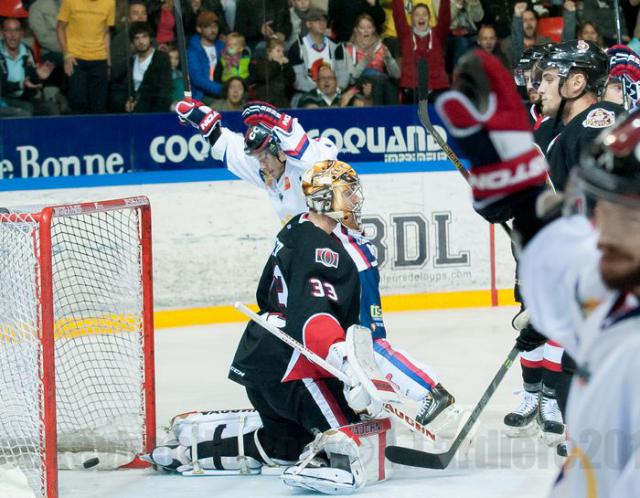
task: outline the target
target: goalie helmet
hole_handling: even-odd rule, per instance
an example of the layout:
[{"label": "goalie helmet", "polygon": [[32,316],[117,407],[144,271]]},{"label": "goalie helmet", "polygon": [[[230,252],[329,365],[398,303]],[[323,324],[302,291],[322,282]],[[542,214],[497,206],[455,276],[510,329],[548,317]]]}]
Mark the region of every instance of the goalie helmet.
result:
[{"label": "goalie helmet", "polygon": [[589,215],[597,200],[604,200],[628,207],[640,213],[640,109],[622,119],[599,135],[592,145],[591,150],[584,153],[579,166],[573,169],[566,193],[565,213],[570,214],[579,211]]},{"label": "goalie helmet", "polygon": [[247,155],[258,155],[264,151],[269,152],[272,156],[277,156],[280,149],[271,131],[260,125],[256,125],[248,128],[245,134],[245,146],[244,150]]},{"label": "goalie helmet", "polygon": [[318,213],[325,214],[350,229],[361,230],[361,210],[364,199],[358,175],[350,165],[344,162],[335,160],[320,161],[306,171],[302,178],[302,189],[309,209]]},{"label": "goalie helmet", "polygon": [[532,82],[537,89],[542,79],[542,73],[549,68],[556,68],[562,84],[572,71],[581,71],[587,76],[587,85],[586,90],[591,91],[599,95],[603,92],[608,79],[609,69],[609,59],[606,53],[593,42],[584,40],[573,40],[552,45],[539,61],[534,64],[532,71]]}]

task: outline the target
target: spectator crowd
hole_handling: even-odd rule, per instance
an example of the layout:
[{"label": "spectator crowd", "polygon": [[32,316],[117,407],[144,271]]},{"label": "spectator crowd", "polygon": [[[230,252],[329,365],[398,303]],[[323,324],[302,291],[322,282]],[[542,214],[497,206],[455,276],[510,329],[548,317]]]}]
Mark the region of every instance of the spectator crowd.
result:
[{"label": "spectator crowd", "polygon": [[[510,69],[516,68],[523,52],[536,45],[551,41],[543,20],[559,19],[555,41],[577,39],[591,40],[604,48],[616,44],[615,12],[605,0],[538,0],[534,3],[499,0],[90,0],[4,0],[0,12],[0,117],[65,114],[161,112],[170,111],[184,93],[183,65],[178,51],[174,2],[179,1],[187,40],[188,71],[194,97],[221,110],[239,110],[248,99],[261,99],[280,107],[345,107],[415,103],[418,80],[416,72],[417,58],[426,58],[429,64],[429,84],[432,98],[448,88],[456,61],[469,50],[479,48],[495,55]],[[640,23],[636,24],[639,0],[623,2],[622,30],[624,43],[634,50],[640,50]]]}]

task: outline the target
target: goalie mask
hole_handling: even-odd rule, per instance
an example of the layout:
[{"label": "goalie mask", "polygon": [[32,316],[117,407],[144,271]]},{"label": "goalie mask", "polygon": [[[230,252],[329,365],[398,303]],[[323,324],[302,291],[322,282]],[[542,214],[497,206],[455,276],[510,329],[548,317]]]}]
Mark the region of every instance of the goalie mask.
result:
[{"label": "goalie mask", "polygon": [[348,228],[361,231],[361,210],[364,199],[358,175],[350,165],[341,161],[328,160],[317,163],[304,173],[302,180],[302,189],[305,196],[307,205],[312,211],[326,215]]}]

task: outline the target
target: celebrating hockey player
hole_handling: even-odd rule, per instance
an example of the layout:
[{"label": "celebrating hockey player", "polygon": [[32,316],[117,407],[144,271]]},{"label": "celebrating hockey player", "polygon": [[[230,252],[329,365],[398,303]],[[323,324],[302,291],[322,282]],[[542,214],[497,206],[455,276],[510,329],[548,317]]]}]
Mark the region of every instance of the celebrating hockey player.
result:
[{"label": "celebrating hockey player", "polygon": [[[222,115],[196,101],[182,101],[175,107],[180,119],[195,126],[212,144],[213,156],[224,161],[226,167],[239,177],[266,191],[275,210],[283,222],[308,209],[300,185],[302,174],[316,162],[336,159],[337,149],[331,140],[323,138],[315,140],[308,137],[298,120],[264,102],[249,102],[243,112],[243,119],[248,128],[244,137],[221,126]],[[361,289],[360,324],[373,330],[375,361],[384,375],[392,379],[402,393],[420,404],[416,420],[423,425],[430,423],[456,400],[444,387],[430,367],[417,361],[404,351],[393,348],[386,338],[379,288],[380,277],[374,252],[369,242],[362,234],[361,220],[353,218],[335,226],[334,236],[339,239],[359,270]]]},{"label": "celebrating hockey player", "polygon": [[[577,363],[567,408],[571,452],[551,492],[552,497],[630,497],[640,495],[640,440],[637,436],[640,425],[640,396],[637,387],[640,347],[640,116],[637,112],[604,131],[584,150],[582,159],[571,175],[565,194],[564,209],[545,183],[547,163],[536,147],[511,77],[494,57],[478,52],[460,62],[452,92],[445,93],[437,103],[438,112],[470,161],[474,208],[490,222],[511,220],[523,248],[520,258],[520,275],[525,303],[536,328],[565,347]],[[586,312],[594,297],[605,298],[587,317]],[[606,118],[600,115],[591,117],[591,126]]]},{"label": "celebrating hockey player", "polygon": [[[347,354],[345,342],[351,326],[358,323],[360,292],[358,270],[343,246],[332,234],[337,224],[357,224],[363,200],[359,177],[349,165],[339,161],[330,160],[318,163],[304,174],[301,185],[310,211],[293,217],[279,233],[258,285],[257,298],[261,315],[316,354],[352,377],[351,387],[344,392],[341,382],[254,322],[248,324],[238,346],[228,377],[245,387],[248,398],[257,412],[192,414],[180,419],[172,429],[175,440],[155,449],[148,458],[156,464],[175,471],[200,466],[221,472],[253,473],[263,466],[299,462],[283,471],[282,478],[286,484],[328,493],[350,492],[364,485],[384,480],[390,476],[390,469],[385,467],[384,442],[393,440],[388,419],[371,419],[361,423],[356,411],[375,418],[382,410],[382,404],[369,396],[353,374],[352,357]],[[368,334],[369,347],[372,351],[371,338]]]}]

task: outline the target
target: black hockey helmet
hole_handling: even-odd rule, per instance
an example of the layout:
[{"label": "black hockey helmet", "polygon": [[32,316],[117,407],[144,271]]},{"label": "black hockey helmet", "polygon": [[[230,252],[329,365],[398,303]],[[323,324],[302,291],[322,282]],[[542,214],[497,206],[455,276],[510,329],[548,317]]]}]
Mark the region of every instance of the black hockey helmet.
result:
[{"label": "black hockey helmet", "polygon": [[557,68],[562,82],[568,77],[571,71],[583,71],[587,78],[587,90],[600,95],[604,90],[608,79],[609,69],[609,59],[605,52],[593,42],[584,40],[573,40],[552,45],[535,65],[532,70],[532,82],[537,89],[541,81],[543,71],[548,68]]},{"label": "black hockey helmet", "polygon": [[539,44],[524,50],[514,70],[514,78],[517,86],[526,86],[525,72],[531,70],[536,62],[540,60],[548,51],[553,45],[552,43],[542,43],[544,44]]},{"label": "black hockey helmet", "polygon": [[578,207],[581,211],[589,211],[597,200],[602,199],[631,207],[640,213],[640,109],[618,120],[612,127],[605,130],[596,138],[590,150],[583,152],[579,166],[573,169],[567,190],[567,198],[564,208],[574,213]]},{"label": "black hockey helmet", "polygon": [[275,138],[269,129],[260,125],[255,125],[248,128],[244,138],[245,146],[244,150],[246,154],[253,155],[266,151],[275,156],[277,156],[278,152],[280,149]]}]

